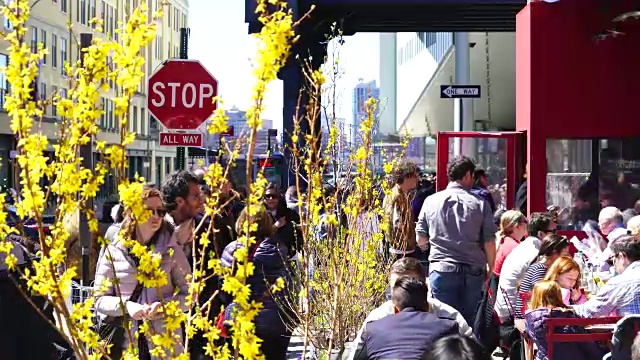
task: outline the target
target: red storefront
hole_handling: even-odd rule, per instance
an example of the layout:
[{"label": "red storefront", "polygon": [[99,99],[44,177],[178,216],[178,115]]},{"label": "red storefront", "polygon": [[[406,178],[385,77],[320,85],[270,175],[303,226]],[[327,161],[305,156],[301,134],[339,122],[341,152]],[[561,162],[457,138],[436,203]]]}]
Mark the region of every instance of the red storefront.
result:
[{"label": "red storefront", "polygon": [[[438,138],[438,174],[446,174],[446,164],[454,152],[465,154],[465,142],[473,141],[474,157],[481,162],[499,161],[503,168],[503,201],[508,208],[512,208],[516,190],[528,163],[528,212],[543,211],[550,205],[557,205],[561,208],[589,207],[590,216],[596,215],[600,203],[609,203],[624,209],[631,207],[640,194],[640,112],[636,105],[640,103],[640,11],[637,19],[633,17],[640,8],[640,0],[560,0],[552,3],[538,1],[527,4],[516,16],[516,131],[499,133],[439,133]],[[482,159],[481,148],[488,137],[502,144],[491,160]],[[438,176],[438,188],[446,187],[446,177]],[[578,221],[572,221],[577,229]]]},{"label": "red storefront", "polygon": [[[547,193],[548,165],[554,155],[549,150],[554,141],[564,140],[565,145],[581,143],[588,146],[577,147],[578,151],[592,151],[591,172],[595,174],[604,167],[612,164],[626,173],[627,181],[637,182],[637,162],[640,158],[640,126],[638,105],[640,101],[640,21],[627,13],[640,10],[640,0],[561,0],[554,3],[534,2],[527,5],[516,17],[516,122],[517,130],[526,133],[527,153],[526,161],[529,165],[528,202],[529,212],[546,209],[548,199],[539,195]],[[602,201],[603,177],[600,181],[600,200]],[[605,150],[611,155],[604,159]]]}]

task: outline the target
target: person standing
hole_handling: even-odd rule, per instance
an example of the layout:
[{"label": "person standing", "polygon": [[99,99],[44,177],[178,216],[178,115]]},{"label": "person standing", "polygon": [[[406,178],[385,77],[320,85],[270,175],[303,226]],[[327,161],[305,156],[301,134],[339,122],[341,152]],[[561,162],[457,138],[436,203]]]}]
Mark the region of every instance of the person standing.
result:
[{"label": "person standing", "polygon": [[482,299],[484,283],[488,272],[492,274],[496,255],[495,237],[496,229],[489,203],[470,192],[474,182],[475,163],[467,157],[458,157],[448,163],[447,172],[449,183],[447,188],[427,198],[421,210],[416,227],[416,232],[420,243],[430,242],[430,260],[429,279],[433,297],[457,309],[469,324],[473,324],[478,305]]},{"label": "person standing", "polygon": [[[414,163],[406,162],[400,165],[395,171],[393,176],[394,180],[394,186],[389,194],[385,196],[383,203],[384,215],[384,219],[387,223],[385,231],[385,240],[392,262],[397,260],[406,256],[412,257],[416,257],[416,251],[417,245],[415,233],[415,222],[413,221],[410,192],[417,188],[418,180],[418,167]],[[426,250],[429,241],[424,241],[421,245]]]}]

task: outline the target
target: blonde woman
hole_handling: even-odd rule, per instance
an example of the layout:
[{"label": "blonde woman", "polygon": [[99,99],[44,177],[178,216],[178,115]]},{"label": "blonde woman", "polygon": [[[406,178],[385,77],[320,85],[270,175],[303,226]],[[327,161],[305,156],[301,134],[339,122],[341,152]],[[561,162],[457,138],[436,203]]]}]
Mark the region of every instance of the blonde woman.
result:
[{"label": "blonde woman", "polygon": [[[139,260],[130,253],[130,249],[117,236],[114,242],[110,243],[98,261],[95,282],[96,289],[100,289],[104,282],[110,281],[110,285],[103,294],[96,294],[95,309],[107,321],[116,324],[126,316],[134,319],[134,329],[144,321],[148,321],[153,334],[164,332],[164,317],[162,307],[166,301],[177,300],[183,311],[187,311],[185,299],[188,293],[187,275],[191,273],[190,265],[182,249],[173,236],[173,228],[164,219],[166,213],[160,192],[156,189],[145,189],[142,196],[145,206],[153,213],[145,223],[137,223],[129,210],[126,215],[122,227],[131,230],[131,238],[149,247],[155,253],[162,255],[161,266],[168,280],[166,284],[159,288],[147,288],[138,282],[137,277]],[[127,347],[130,339],[136,339],[122,332],[118,339],[112,339],[111,358],[120,358],[117,354]],[[154,345],[141,335],[136,343],[140,353],[140,359],[153,359],[148,352]],[[172,334],[176,344],[173,350],[177,354],[183,351],[181,333]],[[115,288],[116,279],[119,286]]]},{"label": "blonde woman", "polygon": [[636,236],[640,235],[640,215],[631,218],[627,223],[627,229],[630,233],[630,235]]},{"label": "blonde woman", "polygon": [[507,257],[515,248],[528,234],[528,220],[520,211],[514,210],[508,210],[502,214],[499,224],[499,230],[496,234],[496,242],[498,247],[493,272],[499,278],[502,266]]}]

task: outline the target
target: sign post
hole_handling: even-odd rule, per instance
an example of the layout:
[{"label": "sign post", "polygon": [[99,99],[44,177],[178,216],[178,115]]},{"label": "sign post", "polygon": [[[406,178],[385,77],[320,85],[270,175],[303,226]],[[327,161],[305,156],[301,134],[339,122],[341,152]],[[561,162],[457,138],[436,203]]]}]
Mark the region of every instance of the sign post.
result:
[{"label": "sign post", "polygon": [[440,98],[452,98],[456,99],[463,98],[481,98],[481,85],[441,85]]}]

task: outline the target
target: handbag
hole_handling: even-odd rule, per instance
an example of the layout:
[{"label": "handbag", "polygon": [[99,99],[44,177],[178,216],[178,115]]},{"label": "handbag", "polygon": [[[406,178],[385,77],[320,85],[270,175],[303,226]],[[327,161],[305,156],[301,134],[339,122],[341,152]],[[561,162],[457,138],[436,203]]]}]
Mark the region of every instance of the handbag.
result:
[{"label": "handbag", "polygon": [[[121,359],[123,354],[123,346],[126,336],[125,322],[128,316],[125,309],[123,316],[107,316],[104,320],[99,320],[95,327],[95,331],[103,342],[107,345],[111,345],[110,348],[109,357],[104,360],[110,359],[117,360]],[[138,282],[133,292],[128,301],[137,302],[139,299],[143,289],[144,288],[142,284]]]}]

